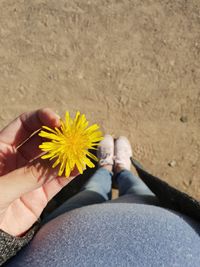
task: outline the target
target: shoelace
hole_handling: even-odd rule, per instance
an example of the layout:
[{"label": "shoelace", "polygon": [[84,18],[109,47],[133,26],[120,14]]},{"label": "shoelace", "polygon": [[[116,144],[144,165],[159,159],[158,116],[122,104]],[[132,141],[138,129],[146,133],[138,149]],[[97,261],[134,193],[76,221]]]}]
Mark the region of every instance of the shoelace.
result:
[{"label": "shoelace", "polygon": [[103,153],[101,154],[101,158],[99,162],[99,163],[101,166],[107,164],[113,164],[113,158],[108,158],[112,155],[109,153]]}]

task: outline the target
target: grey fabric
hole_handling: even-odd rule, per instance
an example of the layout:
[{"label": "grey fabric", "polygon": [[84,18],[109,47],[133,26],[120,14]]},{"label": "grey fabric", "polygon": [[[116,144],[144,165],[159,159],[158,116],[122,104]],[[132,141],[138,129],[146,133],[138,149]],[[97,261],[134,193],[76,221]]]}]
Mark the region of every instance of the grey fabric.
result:
[{"label": "grey fabric", "polygon": [[187,217],[173,211],[154,206],[141,204],[114,203],[106,204],[99,204],[83,207],[66,213],[54,219],[42,227],[29,245],[22,249],[16,257],[9,262],[6,266],[12,267],[25,266],[33,267],[80,266],[145,266],[167,266],[195,267],[200,266],[200,225]]},{"label": "grey fabric", "polygon": [[1,230],[0,231],[0,266],[5,262],[11,257],[15,255],[16,255],[17,252],[30,241],[35,233],[39,226],[39,223],[36,223],[26,234],[25,236],[21,237],[15,237],[8,234]]},{"label": "grey fabric", "polygon": [[120,197],[106,202],[107,203],[125,203],[142,204],[158,206],[162,206],[161,205],[156,197],[148,195],[138,196],[136,196],[132,194],[127,194]]}]

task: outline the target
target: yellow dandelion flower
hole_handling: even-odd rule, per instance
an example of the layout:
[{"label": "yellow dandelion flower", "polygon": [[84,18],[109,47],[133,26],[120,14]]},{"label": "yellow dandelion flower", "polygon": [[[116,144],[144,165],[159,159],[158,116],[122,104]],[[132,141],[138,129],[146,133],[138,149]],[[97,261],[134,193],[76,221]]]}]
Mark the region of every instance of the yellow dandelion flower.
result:
[{"label": "yellow dandelion flower", "polygon": [[99,125],[95,124],[89,127],[88,126],[88,122],[84,114],[80,114],[78,111],[74,119],[71,118],[69,112],[66,112],[65,121],[60,120],[62,126],[59,128],[52,129],[46,126],[41,127],[45,130],[40,130],[39,136],[52,140],[48,142],[44,142],[38,147],[43,151],[47,153],[41,157],[45,159],[55,160],[52,166],[54,168],[60,164],[58,175],[60,176],[64,173],[67,178],[73,170],[76,166],[81,175],[86,166],[91,168],[96,167],[89,158],[98,161],[97,157],[88,151],[90,149],[96,150],[96,147],[101,140],[103,139],[102,134],[99,130]]}]

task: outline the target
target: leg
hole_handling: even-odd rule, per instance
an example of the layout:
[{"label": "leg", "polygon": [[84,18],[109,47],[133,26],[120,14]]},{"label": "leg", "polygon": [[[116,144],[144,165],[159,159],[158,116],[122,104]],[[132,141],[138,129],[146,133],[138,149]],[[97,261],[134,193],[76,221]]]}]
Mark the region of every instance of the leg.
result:
[{"label": "leg", "polygon": [[116,140],[115,147],[115,164],[114,171],[116,174],[116,180],[118,184],[119,192],[119,199],[112,201],[116,202],[142,203],[158,205],[158,200],[151,190],[147,187],[141,179],[131,173],[130,169],[131,167],[131,163],[130,159],[132,156],[132,151],[131,146],[127,138],[125,137],[120,137]]},{"label": "leg", "polygon": [[79,193],[69,199],[65,202],[48,216],[43,220],[43,224],[47,222],[64,213],[74,209],[89,205],[101,203],[106,201],[110,199],[111,197],[111,181],[112,173],[110,172],[105,168],[99,168],[86,184]]},{"label": "leg", "polygon": [[146,195],[155,196],[149,188],[143,182],[140,178],[134,175],[128,170],[125,170],[125,169],[116,174],[116,178],[118,183],[119,191],[119,196],[121,196],[127,194],[134,194],[139,196]]},{"label": "leg", "polygon": [[101,168],[99,168],[96,172],[86,184],[84,185],[83,190],[88,191],[92,191],[97,193],[102,196],[105,200],[109,200],[111,197],[111,183],[112,173],[107,169],[103,167]]},{"label": "leg", "polygon": [[128,170],[123,170],[117,174],[116,177],[118,183],[119,193],[119,198],[112,200],[111,201],[111,202],[118,203],[123,203],[146,204],[151,205],[160,206],[159,202],[157,198],[143,182],[141,179],[134,175]]}]

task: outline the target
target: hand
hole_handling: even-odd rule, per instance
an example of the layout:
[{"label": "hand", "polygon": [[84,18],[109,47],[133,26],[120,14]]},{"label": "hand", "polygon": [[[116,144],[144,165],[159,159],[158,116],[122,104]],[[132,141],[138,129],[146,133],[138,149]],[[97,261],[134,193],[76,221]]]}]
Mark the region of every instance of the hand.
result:
[{"label": "hand", "polygon": [[36,132],[43,125],[51,127],[60,127],[60,122],[59,118],[54,112],[49,109],[42,109],[37,111],[23,114],[12,122],[0,132],[0,229],[14,236],[19,236],[24,234],[37,220],[50,199],[54,196],[79,173],[74,170],[70,178],[60,177],[57,176],[57,169],[52,169],[49,161],[40,159],[41,151],[38,147],[42,140]]}]

